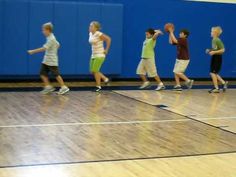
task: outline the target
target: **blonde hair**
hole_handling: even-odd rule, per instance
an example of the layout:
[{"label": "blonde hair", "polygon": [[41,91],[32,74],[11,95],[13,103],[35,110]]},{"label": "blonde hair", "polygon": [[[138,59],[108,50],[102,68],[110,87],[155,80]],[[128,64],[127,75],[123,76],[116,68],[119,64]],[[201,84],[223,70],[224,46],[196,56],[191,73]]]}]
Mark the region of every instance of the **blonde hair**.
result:
[{"label": "blonde hair", "polygon": [[92,21],[91,24],[94,25],[94,26],[98,31],[101,30],[101,24],[97,21]]},{"label": "blonde hair", "polygon": [[52,23],[50,22],[43,24],[43,28],[50,31],[51,33],[53,31],[53,27],[54,28]]},{"label": "blonde hair", "polygon": [[215,26],[217,27],[212,27],[212,31],[215,31],[219,37],[223,32],[222,28],[219,26]]}]

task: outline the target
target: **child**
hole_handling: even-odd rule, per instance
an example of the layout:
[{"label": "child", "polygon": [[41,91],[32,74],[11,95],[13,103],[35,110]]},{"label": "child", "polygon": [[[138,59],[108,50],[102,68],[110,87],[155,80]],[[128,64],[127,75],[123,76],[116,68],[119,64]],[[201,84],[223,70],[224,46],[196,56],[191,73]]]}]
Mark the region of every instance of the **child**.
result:
[{"label": "child", "polygon": [[186,85],[188,89],[191,89],[193,85],[194,81],[195,80],[191,80],[184,74],[188,66],[190,61],[189,54],[188,40],[187,39],[189,35],[189,31],[185,29],[181,30],[179,36],[179,37],[177,40],[174,34],[174,28],[170,28],[172,29],[169,29],[169,43],[177,46],[177,57],[173,72],[174,72],[175,76],[176,85],[175,85],[173,90],[178,91],[182,91],[182,88],[180,83],[180,79],[184,80]]},{"label": "child", "polygon": [[213,38],[212,43],[212,49],[207,49],[206,52],[210,55],[212,56],[211,61],[210,73],[214,86],[215,87],[208,92],[211,93],[219,93],[219,89],[218,82],[219,80],[223,85],[223,91],[226,91],[228,86],[228,82],[223,80],[219,74],[222,64],[222,56],[225,51],[225,48],[223,43],[219,37],[222,33],[223,32],[221,27],[219,26],[215,27],[214,26],[211,30],[211,37]]},{"label": "child", "polygon": [[[101,80],[102,80],[107,84],[109,83],[109,79],[102,73],[100,71],[101,68],[103,63],[105,60],[105,58],[109,51],[111,43],[111,38],[107,35],[103,34],[105,33],[100,32],[101,26],[99,22],[94,21],[90,23],[89,32],[89,43],[91,44],[92,48],[92,54],[90,62],[90,72],[93,74],[96,81],[96,87],[95,92],[100,92],[102,88],[101,87]],[[106,47],[104,50],[104,41],[106,43]]]},{"label": "child", "polygon": [[159,35],[163,34],[160,30],[148,29],[146,32],[146,38],[143,44],[142,54],[142,58],[138,66],[137,71],[136,73],[139,75],[143,82],[142,86],[140,86],[140,89],[148,88],[146,87],[150,86],[150,83],[146,78],[146,74],[148,74],[148,76],[155,79],[158,85],[158,87],[154,90],[159,91],[164,90],[165,88],[165,87],[157,73],[157,71],[155,63],[155,51],[156,41],[159,36]]},{"label": "child", "polygon": [[58,93],[58,94],[62,95],[68,92],[69,92],[69,88],[65,85],[63,80],[60,74],[58,67],[58,54],[57,56],[58,49],[60,45],[58,41],[56,39],[53,33],[53,27],[52,23],[47,23],[43,25],[42,30],[43,33],[47,39],[46,44],[43,45],[43,47],[36,49],[27,51],[30,55],[41,52],[45,52],[44,58],[42,63],[41,68],[40,74],[41,78],[44,83],[45,87],[42,92],[42,94],[48,94],[56,90],[55,89],[52,85],[51,87],[51,85],[48,76],[49,72],[51,72],[56,78],[61,87],[61,88]]}]

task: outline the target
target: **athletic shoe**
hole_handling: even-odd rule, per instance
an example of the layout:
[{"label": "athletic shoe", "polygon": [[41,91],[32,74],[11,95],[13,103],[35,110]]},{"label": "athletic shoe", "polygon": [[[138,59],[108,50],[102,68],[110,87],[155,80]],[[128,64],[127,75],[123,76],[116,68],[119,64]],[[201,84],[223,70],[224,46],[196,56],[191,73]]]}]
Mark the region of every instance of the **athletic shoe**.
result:
[{"label": "athletic shoe", "polygon": [[150,82],[148,81],[145,82],[138,88],[143,89],[144,89],[150,86]]},{"label": "athletic shoe", "polygon": [[215,88],[212,89],[207,92],[212,93],[220,93],[220,90]]},{"label": "athletic shoe", "polygon": [[59,90],[58,95],[63,95],[69,92],[71,90],[66,86],[63,87]]},{"label": "athletic shoe", "polygon": [[165,90],[165,86],[163,85],[158,85],[158,87],[154,90],[157,91]]},{"label": "athletic shoe", "polygon": [[191,89],[193,85],[194,81],[195,80],[190,80],[187,82],[185,82],[186,87],[189,89]]},{"label": "athletic shoe", "polygon": [[225,84],[223,84],[223,92],[227,92],[226,91],[228,88],[228,81],[225,81]]},{"label": "athletic shoe", "polygon": [[110,81],[111,80],[107,78],[104,82],[105,85],[109,85]]},{"label": "athletic shoe", "polygon": [[182,91],[183,90],[181,86],[174,86],[173,91]]},{"label": "athletic shoe", "polygon": [[103,89],[99,86],[96,86],[95,90],[93,91],[95,92],[99,92]]},{"label": "athletic shoe", "polygon": [[49,94],[55,91],[55,88],[51,86],[46,86],[41,92],[41,94],[45,94],[43,95]]}]

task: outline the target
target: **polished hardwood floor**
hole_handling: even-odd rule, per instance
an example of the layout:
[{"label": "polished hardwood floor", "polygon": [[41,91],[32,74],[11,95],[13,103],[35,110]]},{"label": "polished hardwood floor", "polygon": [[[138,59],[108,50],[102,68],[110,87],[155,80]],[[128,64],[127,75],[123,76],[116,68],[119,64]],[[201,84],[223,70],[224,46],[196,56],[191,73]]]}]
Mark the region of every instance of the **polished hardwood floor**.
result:
[{"label": "polished hardwood floor", "polygon": [[66,96],[50,95],[41,95],[37,92],[0,92],[0,177],[36,177],[40,176],[61,177],[118,177],[152,177],[156,176],[169,177],[198,177],[219,176],[235,177],[236,149],[236,136],[234,129],[236,113],[235,104],[235,90],[230,90],[225,93],[210,95],[204,90],[197,90],[185,91],[180,94],[172,91],[156,92],[151,90],[145,91],[120,91],[107,91],[97,94],[90,91],[72,92]]}]

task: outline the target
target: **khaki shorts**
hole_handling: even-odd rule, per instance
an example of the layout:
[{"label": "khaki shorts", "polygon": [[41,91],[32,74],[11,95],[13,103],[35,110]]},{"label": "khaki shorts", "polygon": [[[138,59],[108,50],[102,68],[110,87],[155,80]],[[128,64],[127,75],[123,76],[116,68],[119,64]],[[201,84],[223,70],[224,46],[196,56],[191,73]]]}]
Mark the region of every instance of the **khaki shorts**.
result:
[{"label": "khaki shorts", "polygon": [[185,72],[189,64],[190,60],[186,60],[176,59],[176,61],[173,72],[177,74],[181,74]]},{"label": "khaki shorts", "polygon": [[155,63],[155,59],[141,59],[140,63],[139,64],[137,69],[136,74],[140,75],[144,75],[148,74],[149,77],[153,77],[157,76],[157,71]]}]

